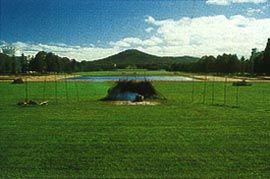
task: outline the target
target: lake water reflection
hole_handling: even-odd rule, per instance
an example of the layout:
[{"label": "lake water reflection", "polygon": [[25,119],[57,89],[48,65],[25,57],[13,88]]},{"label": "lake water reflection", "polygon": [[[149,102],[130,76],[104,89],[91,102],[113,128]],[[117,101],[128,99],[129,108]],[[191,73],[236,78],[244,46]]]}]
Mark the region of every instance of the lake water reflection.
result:
[{"label": "lake water reflection", "polygon": [[82,76],[78,77],[70,78],[69,80],[87,81],[101,82],[108,81],[113,81],[130,80],[134,80],[141,81],[145,80],[150,81],[191,81],[192,79],[192,78],[180,76]]}]

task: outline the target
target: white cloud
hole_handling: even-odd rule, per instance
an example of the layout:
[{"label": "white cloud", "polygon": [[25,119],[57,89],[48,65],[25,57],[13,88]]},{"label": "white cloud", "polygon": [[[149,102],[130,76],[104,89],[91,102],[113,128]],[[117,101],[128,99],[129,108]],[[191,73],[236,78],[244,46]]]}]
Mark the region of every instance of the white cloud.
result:
[{"label": "white cloud", "polygon": [[264,48],[267,40],[270,36],[270,19],[265,19],[247,18],[241,15],[233,16],[228,18],[222,15],[217,16],[201,17],[192,19],[188,18],[183,18],[179,20],[166,20],[153,22],[158,25],[158,33],[163,38],[166,43],[166,49],[175,49],[175,53],[190,54],[199,55],[213,54],[215,55],[223,53],[236,53],[236,54],[248,56],[250,53],[251,48],[256,47],[261,49]]},{"label": "white cloud", "polygon": [[264,14],[263,10],[260,9],[248,8],[246,12],[247,16],[255,16],[260,14]]},{"label": "white cloud", "polygon": [[112,55],[121,51],[121,49],[113,48],[114,47],[109,48],[105,48],[93,47],[90,44],[89,47],[75,46],[71,46],[64,44],[55,44],[55,45],[27,43],[21,42],[14,42],[16,43],[8,44],[6,43],[1,46],[3,46],[10,45],[15,47],[16,49],[16,55],[21,55],[19,54],[24,53],[26,55],[35,55],[40,51],[52,52],[60,56],[65,57],[73,58],[79,61],[84,60],[95,60],[103,58]]},{"label": "white cloud", "polygon": [[151,27],[153,26],[157,29],[151,38],[146,39],[132,38],[126,38],[110,44],[114,46],[118,46],[118,48],[125,47],[120,45],[127,43],[126,46],[139,49],[149,53],[151,53],[162,56],[174,56],[189,55],[194,56],[213,55],[217,55],[225,53],[230,53],[237,54],[240,56],[244,56],[249,57],[252,48],[256,47],[262,51],[265,47],[267,40],[270,36],[270,18],[264,19],[248,18],[240,15],[229,17],[222,15],[212,16],[193,18],[193,19],[185,17],[178,20],[169,19],[161,20],[157,20],[152,17],[147,17],[146,21]]},{"label": "white cloud", "polygon": [[142,40],[141,39],[132,37],[127,37],[129,38],[125,38],[119,41],[115,42],[110,42],[110,45],[115,47],[122,48],[131,47],[133,45],[138,45],[142,43]]},{"label": "white cloud", "polygon": [[148,46],[146,47],[153,46],[157,46],[163,43],[163,40],[161,38],[154,36],[152,36],[152,37],[143,41],[141,45],[144,46]]},{"label": "white cloud", "polygon": [[142,40],[138,38],[132,37],[125,38],[120,40],[116,42],[110,42],[110,45],[115,48],[125,48],[129,47],[131,48],[135,48],[139,46],[156,46],[164,42],[163,41],[163,40],[155,36],[152,36],[152,37],[148,39]]},{"label": "white cloud", "polygon": [[145,22],[150,23],[156,22],[155,21],[155,20],[152,16],[148,16],[146,20],[145,18]]},{"label": "white cloud", "polygon": [[206,2],[207,4],[218,5],[224,5],[222,6],[227,5],[233,4],[248,3],[252,3],[256,4],[265,3],[268,1],[266,0],[207,0]]},{"label": "white cloud", "polygon": [[155,29],[151,27],[148,28],[144,30],[148,33],[149,33],[153,31]]},{"label": "white cloud", "polygon": [[127,49],[136,48],[145,52],[161,56],[178,56],[187,55],[200,57],[204,55],[217,55],[225,53],[232,53],[241,56],[249,57],[252,48],[264,49],[268,38],[270,38],[270,18],[258,19],[257,18],[245,17],[241,15],[227,17],[223,15],[219,15],[215,16],[206,16],[194,18],[190,18],[184,17],[177,20],[171,19],[158,20],[150,16],[145,19],[145,21],[148,25],[149,28],[154,28],[154,30],[149,38],[127,37],[113,42],[109,42],[109,46],[105,48],[97,47],[92,45],[86,46],[71,46],[64,44],[38,44],[18,42],[12,44],[19,52],[23,52],[27,55],[34,55],[39,51],[53,52],[61,56],[65,56],[79,60],[94,60],[106,57]]}]

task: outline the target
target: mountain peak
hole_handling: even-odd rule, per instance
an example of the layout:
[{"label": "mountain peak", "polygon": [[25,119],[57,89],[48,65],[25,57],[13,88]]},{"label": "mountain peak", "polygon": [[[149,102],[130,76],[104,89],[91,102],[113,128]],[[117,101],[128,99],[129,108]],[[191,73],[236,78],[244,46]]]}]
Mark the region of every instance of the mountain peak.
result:
[{"label": "mountain peak", "polygon": [[136,49],[128,49],[122,52],[142,52]]},{"label": "mountain peak", "polygon": [[151,55],[149,54],[148,54],[139,50],[135,49],[128,49],[119,53],[120,54],[138,54],[136,55],[140,54]]},{"label": "mountain peak", "polygon": [[194,57],[186,57],[188,56],[180,57],[161,57],[146,53],[136,49],[129,49],[119,53],[106,58],[94,61],[92,62],[94,63],[102,65],[107,64],[113,64],[122,65],[123,67],[130,66],[135,66],[150,65],[154,66],[158,64],[170,64],[182,62],[193,62],[198,60],[198,58]]}]

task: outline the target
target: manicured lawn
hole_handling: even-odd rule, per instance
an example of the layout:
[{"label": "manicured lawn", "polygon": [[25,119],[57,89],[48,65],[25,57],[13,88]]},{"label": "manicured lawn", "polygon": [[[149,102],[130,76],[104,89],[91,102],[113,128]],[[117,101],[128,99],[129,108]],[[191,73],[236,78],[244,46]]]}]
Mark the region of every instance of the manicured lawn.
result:
[{"label": "manicured lawn", "polygon": [[46,99],[50,101],[48,106],[22,107],[15,105],[19,100],[23,100],[25,96],[25,85],[12,85],[8,83],[0,83],[0,178],[43,178],[47,177],[56,178],[109,178],[114,177],[121,178],[125,177],[132,178],[144,177],[161,178],[165,177],[202,178],[270,178],[270,170],[270,84],[264,83],[255,83],[250,87],[239,87],[239,105],[236,104],[236,87],[232,87],[228,82],[226,103],[224,107],[224,83],[215,83],[214,103],[212,106],[212,82],[207,82],[205,100],[203,105],[204,82],[198,82],[194,84],[194,99],[192,103],[192,82],[155,82],[153,86],[168,99],[157,106],[118,106],[97,100],[106,95],[108,89],[113,83],[67,82],[68,93],[65,92],[65,82],[57,83],[57,103],[55,99],[55,82],[48,82],[44,87],[44,83],[33,82],[28,84],[29,98],[36,100]]}]

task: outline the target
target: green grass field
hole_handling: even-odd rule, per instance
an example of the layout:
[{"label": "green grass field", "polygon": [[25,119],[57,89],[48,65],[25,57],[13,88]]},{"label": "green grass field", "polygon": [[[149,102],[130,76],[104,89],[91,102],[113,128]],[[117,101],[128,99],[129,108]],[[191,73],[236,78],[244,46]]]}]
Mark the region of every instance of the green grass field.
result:
[{"label": "green grass field", "polygon": [[214,83],[214,104],[212,104],[212,82],[207,82],[205,100],[203,104],[204,82],[198,82],[194,84],[194,99],[192,103],[192,82],[155,82],[153,86],[168,99],[157,106],[118,106],[97,100],[106,95],[108,89],[113,83],[73,82],[67,82],[68,93],[66,94],[65,82],[58,82],[57,87],[57,103],[55,99],[55,82],[48,82],[44,87],[44,83],[34,82],[28,84],[29,99],[40,100],[46,99],[50,101],[48,106],[22,107],[16,105],[17,102],[25,98],[25,85],[14,85],[7,83],[0,83],[0,160],[0,178],[92,178],[137,178],[141,177],[164,178],[180,177],[191,178],[270,178],[270,102],[270,84],[264,83],[255,83],[250,87],[239,87],[239,105],[236,104],[236,87],[232,87],[228,82],[226,104],[224,106],[224,83]]}]

